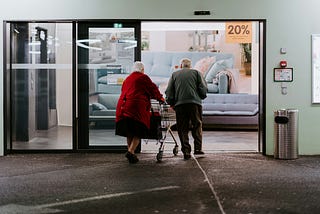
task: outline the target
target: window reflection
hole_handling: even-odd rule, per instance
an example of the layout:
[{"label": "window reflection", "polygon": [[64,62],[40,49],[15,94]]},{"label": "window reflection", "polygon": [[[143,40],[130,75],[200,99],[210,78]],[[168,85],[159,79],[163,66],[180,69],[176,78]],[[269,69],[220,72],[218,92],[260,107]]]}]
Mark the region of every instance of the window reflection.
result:
[{"label": "window reflection", "polygon": [[60,149],[72,149],[72,71],[71,67],[72,55],[72,49],[71,45],[72,37],[72,26],[68,23],[11,23],[11,38],[12,54],[11,52],[12,69],[10,73],[11,77],[12,99],[11,103],[12,119],[12,149],[33,149],[37,150]]},{"label": "window reflection", "polygon": [[135,58],[134,54],[137,43],[134,36],[134,28],[88,28],[89,38],[86,40],[82,40],[80,47],[88,49],[89,55],[89,63],[88,67],[89,77],[89,137],[89,146],[109,146],[126,145],[125,139],[114,135],[116,106],[119,98],[122,85],[123,82],[130,72],[133,63]]}]

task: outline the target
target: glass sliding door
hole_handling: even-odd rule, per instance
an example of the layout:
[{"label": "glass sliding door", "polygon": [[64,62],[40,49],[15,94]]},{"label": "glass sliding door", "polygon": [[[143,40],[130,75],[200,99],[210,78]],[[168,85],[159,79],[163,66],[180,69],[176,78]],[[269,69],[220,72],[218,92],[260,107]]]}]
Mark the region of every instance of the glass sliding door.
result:
[{"label": "glass sliding door", "polygon": [[7,64],[7,93],[10,97],[8,100],[11,119],[10,121],[11,135],[10,133],[11,144],[9,149],[16,150],[68,150],[73,148],[72,138],[73,134],[72,97],[73,90],[72,71],[72,23],[47,23],[12,22],[7,29],[10,36],[7,40],[7,58],[9,62],[9,67]]},{"label": "glass sliding door", "polygon": [[78,30],[77,46],[78,54],[79,104],[79,149],[94,149],[123,150],[126,146],[126,139],[115,135],[115,119],[116,107],[121,90],[122,83],[129,74],[132,66],[135,60],[140,58],[139,46],[138,41],[140,30],[139,23],[133,22],[127,22],[119,23],[110,22],[106,23],[78,23]]}]

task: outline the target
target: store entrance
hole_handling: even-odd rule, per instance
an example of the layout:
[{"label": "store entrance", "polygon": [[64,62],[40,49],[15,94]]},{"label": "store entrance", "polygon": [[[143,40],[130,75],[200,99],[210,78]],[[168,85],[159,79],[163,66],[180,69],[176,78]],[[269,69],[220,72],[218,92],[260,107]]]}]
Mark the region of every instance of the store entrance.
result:
[{"label": "store entrance", "polygon": [[[134,61],[140,60],[146,65],[146,73],[158,86],[163,93],[170,74],[182,56],[180,52],[184,52],[186,57],[194,56],[203,58],[207,55],[220,57],[233,55],[233,68],[239,71],[245,81],[239,81],[238,94],[256,95],[258,100],[258,110],[255,115],[258,121],[254,129],[255,151],[265,153],[264,118],[265,51],[263,46],[265,42],[265,21],[232,22],[234,29],[243,30],[242,25],[247,31],[247,22],[252,26],[252,43],[227,44],[222,41],[228,29],[224,21],[168,21],[164,22],[129,20],[116,21],[112,20],[87,21],[31,22],[5,22],[5,52],[4,80],[5,96],[4,100],[5,112],[5,152],[11,151],[94,150],[121,151],[126,149],[125,138],[119,137],[114,134],[115,128],[115,109],[120,93],[122,83],[130,71]],[[219,141],[227,134],[223,131],[212,135],[205,131],[204,135],[210,142]],[[210,120],[206,125],[221,127],[219,122],[227,120]],[[251,55],[250,61],[251,65],[247,71],[248,59],[246,53],[247,49]],[[192,58],[194,67],[201,58]],[[148,150],[148,146],[142,143],[142,150]],[[245,139],[249,138],[247,134],[243,134],[236,130]],[[236,125],[232,123],[246,120],[231,121],[228,125]],[[223,147],[212,151],[224,151]],[[228,31],[235,34],[239,31]],[[219,136],[218,140],[212,136]]]}]

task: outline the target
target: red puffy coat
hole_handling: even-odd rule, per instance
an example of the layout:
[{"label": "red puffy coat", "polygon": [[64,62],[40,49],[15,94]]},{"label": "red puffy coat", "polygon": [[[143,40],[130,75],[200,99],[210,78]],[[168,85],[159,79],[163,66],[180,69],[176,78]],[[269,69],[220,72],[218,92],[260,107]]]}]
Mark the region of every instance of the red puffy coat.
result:
[{"label": "red puffy coat", "polygon": [[116,115],[116,122],[126,117],[133,119],[142,123],[149,129],[150,127],[150,107],[151,109],[150,99],[162,100],[162,95],[157,87],[151,80],[148,76],[140,72],[132,72],[125,80],[122,85],[121,94],[117,104]]}]

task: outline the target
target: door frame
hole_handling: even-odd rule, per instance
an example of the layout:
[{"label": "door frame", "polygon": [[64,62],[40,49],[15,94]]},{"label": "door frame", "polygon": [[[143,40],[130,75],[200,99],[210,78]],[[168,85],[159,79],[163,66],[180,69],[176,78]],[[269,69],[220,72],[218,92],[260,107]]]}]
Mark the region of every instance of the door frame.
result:
[{"label": "door frame", "polygon": [[[119,146],[90,146],[89,143],[89,96],[89,91],[88,74],[87,69],[82,69],[78,67],[77,70],[78,95],[77,96],[78,107],[76,111],[78,112],[77,121],[78,135],[77,150],[86,150],[112,152],[122,152],[127,150],[127,145]],[[140,49],[141,45],[141,20],[108,20],[90,21],[86,20],[84,21],[77,21],[77,39],[84,39],[88,38],[88,30],[90,27],[99,28],[114,28],[114,23],[121,23],[123,28],[129,27],[135,29],[135,37],[137,40],[137,46],[135,49],[134,54],[135,60],[141,60],[141,53]],[[87,51],[79,47],[77,50],[77,66],[83,64],[88,64],[88,60]],[[82,35],[79,37],[80,33]],[[76,44],[73,45],[76,46]]]}]

